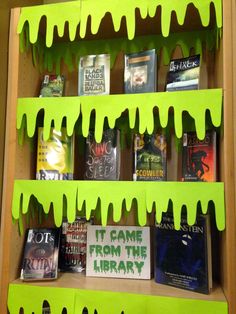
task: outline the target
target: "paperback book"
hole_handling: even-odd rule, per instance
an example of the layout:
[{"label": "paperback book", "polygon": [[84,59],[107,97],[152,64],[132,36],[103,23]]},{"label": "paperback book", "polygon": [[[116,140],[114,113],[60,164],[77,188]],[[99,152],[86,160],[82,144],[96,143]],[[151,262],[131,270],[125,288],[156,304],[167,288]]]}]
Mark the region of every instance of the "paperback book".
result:
[{"label": "paperback book", "polygon": [[61,131],[57,131],[53,128],[51,128],[49,140],[44,141],[43,136],[43,128],[39,127],[38,130],[37,160],[36,179],[41,180],[73,180],[74,164],[74,141],[73,136],[67,136],[66,129],[62,127]]},{"label": "paperback book", "polygon": [[59,270],[62,271],[80,272],[85,271],[86,267],[86,260],[87,238],[87,226],[93,222],[85,220],[87,219],[79,216],[73,223],[69,223],[65,220],[62,224],[60,241],[59,260]]},{"label": "paperback book", "polygon": [[120,131],[117,129],[108,129],[103,132],[102,140],[101,143],[97,143],[95,140],[93,131],[90,131],[88,136],[86,140],[86,162],[85,179],[90,180],[119,180],[120,172]]},{"label": "paperback book", "polygon": [[151,49],[153,50],[148,50],[140,52],[135,53],[125,54],[125,58],[124,81],[124,87],[125,93],[137,93],[154,92],[156,91],[157,77],[157,59],[155,49]]},{"label": "paperback book", "polygon": [[183,134],[183,141],[182,164],[182,173],[183,181],[200,181],[209,182],[216,181],[216,133],[213,129],[212,131],[206,131],[206,136],[202,141],[197,138],[196,132],[188,132]]},{"label": "paperback book", "polygon": [[25,243],[24,248],[23,259],[20,278],[25,281],[30,280],[49,280],[57,278],[58,268],[58,255],[60,234],[60,230],[56,228],[46,228],[44,229],[28,229]]},{"label": "paperback book", "polygon": [[167,158],[166,154],[167,148],[166,139],[165,135],[159,133],[155,133],[150,135],[145,133],[146,134],[134,134],[134,167],[133,180],[142,181],[165,181],[167,178]]},{"label": "paperback book", "polygon": [[174,230],[174,224],[173,217],[167,214],[163,218],[161,223],[156,225],[155,230],[155,280],[157,283],[164,284],[188,290],[205,294],[209,294],[212,284],[211,246],[210,225],[208,216],[198,215],[195,225],[188,226],[186,218],[182,218],[180,230]]},{"label": "paperback book", "polygon": [[167,74],[166,91],[188,90],[192,90],[199,89],[200,66],[200,55],[196,55],[185,58],[171,60],[168,73]]},{"label": "paperback book", "polygon": [[80,58],[79,65],[79,77],[78,81],[79,81],[78,91],[79,95],[89,95],[110,94],[110,54],[101,54],[99,55],[88,55]]},{"label": "paperback book", "polygon": [[45,75],[43,81],[41,85],[40,96],[38,97],[60,97],[62,96],[64,91],[64,87],[65,79],[63,75],[54,75],[50,74],[52,75]]}]

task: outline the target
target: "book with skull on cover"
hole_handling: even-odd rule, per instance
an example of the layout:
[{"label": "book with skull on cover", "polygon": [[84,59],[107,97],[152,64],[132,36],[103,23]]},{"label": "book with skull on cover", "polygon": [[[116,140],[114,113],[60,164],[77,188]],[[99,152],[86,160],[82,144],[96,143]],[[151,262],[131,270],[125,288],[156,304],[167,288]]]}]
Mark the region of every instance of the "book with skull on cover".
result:
[{"label": "book with skull on cover", "polygon": [[38,229],[34,228],[29,230],[28,228],[25,242],[21,272],[20,278],[25,281],[32,280],[52,280],[57,278],[58,268],[58,253],[59,249],[60,229],[56,228],[48,228]]}]

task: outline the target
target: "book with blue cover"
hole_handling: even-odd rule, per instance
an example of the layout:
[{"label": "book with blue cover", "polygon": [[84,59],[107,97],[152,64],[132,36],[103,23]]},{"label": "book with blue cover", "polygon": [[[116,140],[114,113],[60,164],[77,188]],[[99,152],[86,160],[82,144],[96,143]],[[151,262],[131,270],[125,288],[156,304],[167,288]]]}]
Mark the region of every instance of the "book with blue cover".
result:
[{"label": "book with blue cover", "polygon": [[187,224],[187,219],[182,217],[180,230],[175,230],[174,226],[173,215],[167,214],[163,216],[161,223],[156,225],[155,230],[155,280],[157,283],[164,284],[204,294],[209,294],[212,284],[211,250],[210,228],[209,217],[201,215],[197,217],[196,223],[191,226]]}]

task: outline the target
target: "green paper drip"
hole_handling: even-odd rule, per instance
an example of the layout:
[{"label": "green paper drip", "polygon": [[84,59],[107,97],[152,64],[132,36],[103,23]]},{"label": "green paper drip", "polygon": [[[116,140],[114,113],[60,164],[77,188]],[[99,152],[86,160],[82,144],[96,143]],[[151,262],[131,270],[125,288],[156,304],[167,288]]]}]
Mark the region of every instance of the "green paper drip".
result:
[{"label": "green paper drip", "polygon": [[[111,67],[113,67],[116,57],[120,52],[129,53],[140,51],[144,49],[156,49],[159,59],[166,65],[168,65],[173,51],[178,45],[182,49],[183,57],[188,57],[191,49],[193,49],[196,54],[201,54],[203,50],[203,45],[209,51],[213,50],[217,45],[219,34],[217,30],[209,30],[189,32],[172,33],[166,38],[160,35],[156,35],[140,36],[136,37],[131,41],[125,38],[121,38],[101,40],[87,40],[71,42],[58,42],[49,48],[45,47],[42,39],[38,39],[37,43],[33,45],[33,56],[34,64],[39,66],[43,70],[51,72],[55,68],[57,73],[61,73],[61,67],[62,59],[70,71],[77,70],[78,66],[78,60],[85,55],[106,53],[110,54],[111,62]],[[21,43],[21,47],[24,47],[24,41],[22,37]],[[162,50],[163,58],[160,57]]]},{"label": "green paper drip", "polygon": [[127,1],[115,0],[104,1],[93,0],[73,1],[65,3],[60,3],[48,5],[44,5],[22,8],[19,22],[17,32],[21,33],[27,20],[29,27],[29,42],[34,43],[38,40],[39,24],[43,16],[46,16],[47,21],[46,38],[46,46],[49,47],[53,44],[53,34],[54,28],[57,28],[59,37],[63,37],[65,22],[68,21],[69,29],[69,37],[72,42],[75,38],[77,26],[80,25],[80,34],[81,38],[85,38],[87,27],[88,17],[91,16],[91,33],[95,35],[98,31],[102,20],[106,13],[110,13],[113,21],[114,29],[116,32],[119,30],[122,17],[125,17],[127,30],[127,35],[129,40],[134,39],[136,26],[135,15],[135,10],[139,9],[142,18],[146,18],[147,16],[154,17],[157,7],[161,5],[161,29],[164,37],[168,37],[171,21],[171,16],[172,12],[176,13],[178,23],[181,25],[184,23],[187,7],[192,2],[199,13],[203,26],[208,26],[210,21],[210,7],[211,1],[214,5],[216,14],[216,24],[218,28],[222,28],[222,4],[220,0],[180,0],[174,0],[170,1],[162,0],[131,0]]},{"label": "green paper drip", "polygon": [[195,183],[187,182],[152,182],[106,181],[45,181],[15,180],[12,207],[12,215],[14,219],[19,219],[21,214],[21,199],[22,201],[22,214],[28,213],[29,207],[30,196],[34,196],[47,214],[52,203],[54,214],[54,218],[56,226],[60,226],[62,222],[63,210],[63,199],[65,196],[68,221],[73,222],[75,218],[76,202],[78,210],[82,210],[83,204],[86,211],[86,217],[89,218],[92,212],[99,205],[101,209],[101,220],[104,227],[107,223],[109,205],[113,206],[113,218],[116,222],[121,217],[122,209],[122,205],[125,200],[126,210],[130,211],[132,201],[136,199],[138,218],[138,223],[142,226],[146,224],[147,217],[147,213],[151,213],[155,204],[156,220],[160,222],[163,212],[167,211],[169,200],[173,202],[174,221],[176,230],[180,228],[180,219],[182,207],[186,205],[188,220],[192,225],[195,221],[198,202],[200,202],[203,214],[207,213],[209,201],[213,201],[215,206],[216,225],[219,230],[223,230],[225,226],[224,183],[213,183],[199,182]]},{"label": "green paper drip", "polygon": [[156,314],[158,308],[158,314],[183,314],[183,308],[185,313],[197,314],[201,313],[216,314],[228,314],[228,307],[226,301],[213,301],[189,298],[181,298],[161,296],[155,296],[144,294],[139,294],[91,290],[87,290],[68,288],[49,287],[45,286],[41,287],[32,284],[28,285],[24,284],[10,284],[8,298],[8,307],[10,314],[18,314],[21,307],[24,309],[24,313],[33,313],[38,314],[42,313],[42,305],[44,300],[48,301],[51,308],[51,314],[62,313],[63,306],[67,309],[67,314],[76,314],[81,313],[85,306],[90,314],[96,309],[98,313],[107,314],[120,314],[122,311],[126,314],[131,314],[135,313],[140,314]]},{"label": "green paper drip", "polygon": [[[169,120],[169,109],[173,106],[175,133],[179,139],[182,135],[183,130],[182,123],[182,115],[183,111],[187,111],[194,120],[198,138],[202,140],[205,136],[205,116],[206,110],[210,111],[211,118],[213,126],[219,127],[221,122],[222,106],[222,89],[212,89],[208,90],[167,92],[137,94],[130,94],[110,95],[92,96],[49,98],[21,98],[18,100],[17,119],[17,129],[21,129],[23,116],[26,116],[27,123],[27,133],[30,138],[35,134],[36,121],[37,115],[42,108],[44,111],[44,137],[47,141],[49,133],[53,120],[57,129],[60,130],[63,117],[67,119],[66,124],[68,136],[72,134],[76,122],[81,114],[82,120],[82,135],[86,137],[91,126],[90,118],[93,110],[95,110],[95,138],[97,142],[101,141],[105,117],[107,117],[109,127],[114,128],[116,122],[121,116],[124,111],[128,108],[129,116],[129,123],[131,129],[135,127],[137,109],[139,112],[139,132],[142,133],[146,131],[151,134],[154,129],[154,118],[153,111],[156,106],[159,110],[160,127],[166,128]],[[80,103],[81,105],[81,113],[80,112]]]}]

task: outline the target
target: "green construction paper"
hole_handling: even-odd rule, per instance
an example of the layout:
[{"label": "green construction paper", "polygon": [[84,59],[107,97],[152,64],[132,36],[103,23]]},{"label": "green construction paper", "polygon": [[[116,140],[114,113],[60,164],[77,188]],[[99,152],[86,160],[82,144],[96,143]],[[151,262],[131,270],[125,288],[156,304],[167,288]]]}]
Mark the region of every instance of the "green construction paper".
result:
[{"label": "green construction paper", "polygon": [[112,18],[114,29],[116,32],[120,29],[121,19],[125,16],[127,31],[127,36],[129,40],[134,39],[136,26],[135,15],[135,10],[139,9],[141,16],[144,20],[147,16],[154,17],[158,6],[161,6],[161,30],[164,37],[168,37],[170,28],[172,11],[176,13],[178,24],[183,25],[186,13],[187,6],[192,3],[198,11],[201,19],[202,25],[205,27],[209,25],[210,19],[210,5],[212,1],[215,8],[216,16],[216,24],[218,28],[222,27],[222,0],[180,0],[174,0],[170,1],[162,0],[112,0],[106,1],[90,0],[84,1],[75,1],[46,5],[35,6],[22,8],[17,31],[20,35],[26,22],[29,24],[29,42],[34,43],[37,41],[40,21],[44,15],[47,21],[46,34],[46,46],[50,47],[53,42],[54,28],[57,28],[59,37],[63,37],[65,24],[68,20],[69,37],[72,42],[75,38],[77,26],[80,25],[80,37],[84,38],[86,34],[88,18],[91,15],[91,31],[93,35],[98,32],[101,21],[106,13],[110,13]]},{"label": "green construction paper", "polygon": [[57,314],[62,312],[63,307],[67,310],[67,314],[76,314],[81,313],[86,306],[89,314],[93,314],[95,309],[98,313],[107,314],[119,314],[123,312],[126,314],[157,314],[189,314],[187,313],[196,314],[202,313],[213,314],[228,314],[228,307],[226,301],[213,301],[189,298],[183,298],[160,296],[156,296],[145,294],[126,293],[94,290],[67,288],[49,287],[45,286],[41,287],[30,284],[10,284],[8,296],[8,307],[10,314],[18,314],[22,306],[24,313],[42,314],[42,305],[45,300],[49,303],[51,310],[51,314]]},{"label": "green construction paper", "polygon": [[[70,42],[57,42],[48,49],[40,38],[33,46],[33,56],[34,64],[37,65],[45,71],[51,72],[54,68],[58,74],[61,73],[61,69],[62,59],[70,71],[77,70],[78,68],[78,60],[85,55],[106,53],[110,54],[111,68],[113,67],[117,56],[121,51],[124,53],[130,53],[144,50],[145,49],[156,49],[158,57],[158,61],[163,63],[164,65],[168,65],[170,61],[173,52],[178,45],[181,48],[183,57],[188,57],[192,48],[196,54],[202,54],[203,47],[210,51],[217,47],[217,43],[219,36],[217,29],[213,30],[208,30],[189,32],[170,33],[168,37],[164,37],[161,35],[136,36],[133,40],[129,40],[126,38],[119,38],[102,40],[86,40]],[[24,37],[21,41],[21,47],[24,47]],[[23,51],[27,49],[27,45]]]},{"label": "green construction paper", "polygon": [[14,219],[19,219],[21,214],[25,214],[28,212],[30,199],[33,195],[42,206],[45,213],[48,213],[51,204],[52,205],[55,223],[58,227],[61,225],[63,216],[63,198],[66,199],[65,205],[67,210],[67,215],[69,222],[73,222],[75,218],[77,208],[80,212],[84,206],[86,213],[86,217],[90,218],[91,212],[99,206],[101,211],[101,221],[103,226],[107,225],[108,211],[109,207],[113,206],[113,219],[116,223],[120,220],[122,211],[122,204],[125,204],[127,212],[131,209],[132,202],[136,199],[137,207],[138,224],[142,226],[146,224],[147,218],[147,213],[151,213],[155,204],[156,221],[160,222],[162,217],[162,213],[167,211],[169,200],[173,203],[174,222],[176,230],[180,228],[180,218],[182,207],[186,205],[188,223],[192,225],[195,221],[198,204],[200,201],[202,213],[207,213],[208,209],[208,203],[212,200],[215,206],[216,225],[219,230],[223,230],[225,226],[224,183],[218,182],[211,183],[207,182],[144,182],[122,181],[57,181],[23,180],[15,180],[12,205],[12,215]]},{"label": "green construction paper", "polygon": [[198,139],[205,138],[206,110],[210,111],[211,118],[213,126],[219,127],[221,123],[222,107],[222,89],[211,89],[207,90],[166,92],[138,94],[105,95],[95,96],[66,97],[56,98],[19,98],[17,110],[17,129],[21,129],[23,116],[26,116],[26,121],[27,133],[29,137],[33,136],[35,132],[37,115],[42,108],[44,111],[44,140],[48,139],[51,125],[53,120],[58,131],[60,130],[63,117],[66,117],[66,124],[68,136],[72,134],[75,124],[80,114],[82,118],[82,133],[85,138],[88,134],[91,121],[90,119],[92,111],[95,110],[95,138],[97,142],[101,141],[105,117],[107,117],[109,127],[114,128],[116,121],[120,118],[122,113],[127,109],[129,114],[129,125],[132,130],[135,126],[137,117],[135,112],[139,111],[139,132],[143,134],[146,130],[150,134],[153,132],[155,123],[153,111],[156,106],[158,108],[160,124],[161,128],[166,128],[169,120],[169,109],[173,107],[174,117],[174,124],[176,136],[180,138],[183,132],[182,119],[182,113],[186,110],[194,120]]}]

